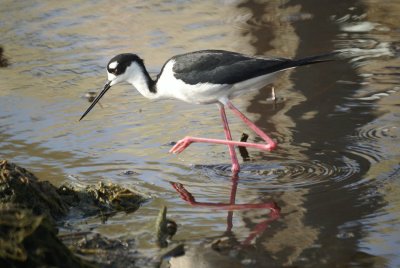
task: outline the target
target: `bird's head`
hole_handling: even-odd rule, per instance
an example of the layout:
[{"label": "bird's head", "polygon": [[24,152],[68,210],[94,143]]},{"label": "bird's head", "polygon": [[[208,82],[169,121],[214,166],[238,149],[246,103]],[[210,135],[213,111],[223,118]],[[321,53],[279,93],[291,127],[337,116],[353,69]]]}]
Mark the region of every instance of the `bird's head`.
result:
[{"label": "bird's head", "polygon": [[143,67],[143,60],[135,54],[127,53],[123,53],[125,54],[120,54],[114,57],[108,62],[107,67],[108,83],[112,86],[116,84],[121,82],[128,81],[134,78],[136,73],[140,72]]},{"label": "bird's head", "polygon": [[128,82],[135,79],[136,73],[143,71],[143,60],[135,54],[127,53],[123,53],[125,54],[120,54],[114,57],[108,62],[107,67],[107,78],[108,80],[103,89],[97,96],[89,107],[81,117],[78,121],[82,120],[113,85],[126,81]]}]

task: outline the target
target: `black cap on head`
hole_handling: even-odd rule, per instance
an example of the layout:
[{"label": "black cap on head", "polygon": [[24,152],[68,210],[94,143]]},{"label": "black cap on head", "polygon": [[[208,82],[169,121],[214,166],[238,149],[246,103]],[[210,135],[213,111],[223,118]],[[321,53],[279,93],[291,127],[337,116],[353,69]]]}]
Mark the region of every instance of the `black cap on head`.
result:
[{"label": "black cap on head", "polygon": [[127,67],[131,65],[131,63],[135,61],[140,63],[143,64],[143,60],[139,58],[136,54],[128,53],[123,53],[125,54],[120,54],[112,58],[107,65],[107,70],[108,72],[117,76],[124,73],[125,72]]}]

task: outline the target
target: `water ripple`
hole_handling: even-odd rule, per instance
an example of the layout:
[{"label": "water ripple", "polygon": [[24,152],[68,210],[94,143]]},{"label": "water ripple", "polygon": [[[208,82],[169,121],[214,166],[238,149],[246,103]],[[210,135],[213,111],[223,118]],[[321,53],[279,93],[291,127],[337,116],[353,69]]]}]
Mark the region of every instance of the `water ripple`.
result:
[{"label": "water ripple", "polygon": [[[346,151],[354,156],[356,155],[366,160],[371,164],[377,163],[386,158],[388,153],[382,146],[378,146],[379,144],[383,145],[387,143],[390,144],[395,144],[399,136],[399,130],[400,130],[397,126],[389,125],[383,125],[377,126],[374,124],[369,124],[357,129],[356,128],[356,132],[353,136],[349,138],[349,144]],[[371,143],[375,144],[375,146],[371,146]]]},{"label": "water ripple", "polygon": [[356,137],[362,138],[370,140],[377,140],[383,138],[397,138],[399,133],[399,128],[396,126],[382,126],[376,127],[374,126],[368,127],[369,126],[358,129],[356,133]]},{"label": "water ripple", "polygon": [[[359,172],[360,168],[358,162],[342,155],[341,159],[336,159],[335,163],[323,162],[319,160],[309,160],[273,161],[263,164],[243,164],[240,175],[240,182],[245,184],[249,188],[263,188],[272,190],[274,189],[279,190],[295,188],[309,188],[318,185],[323,185],[348,179]],[[204,165],[194,167],[202,171],[201,172],[210,177],[224,179],[230,174],[230,165]]]}]

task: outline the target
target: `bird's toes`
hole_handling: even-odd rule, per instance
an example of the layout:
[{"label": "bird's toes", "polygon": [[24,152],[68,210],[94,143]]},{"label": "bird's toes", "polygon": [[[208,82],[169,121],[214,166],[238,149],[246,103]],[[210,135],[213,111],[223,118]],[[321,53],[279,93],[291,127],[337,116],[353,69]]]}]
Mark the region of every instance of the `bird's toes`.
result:
[{"label": "bird's toes", "polygon": [[174,145],[174,147],[169,150],[169,153],[173,153],[176,154],[178,150],[177,146],[179,144],[175,144],[177,145]]},{"label": "bird's toes", "polygon": [[176,145],[174,145],[174,147],[170,149],[170,151],[168,152],[172,153],[177,154],[181,153],[184,149],[184,147],[182,145],[181,141],[178,141]]},{"label": "bird's toes", "polygon": [[189,146],[192,142],[189,137],[185,137],[177,142],[169,152],[171,153],[178,154],[180,153]]}]

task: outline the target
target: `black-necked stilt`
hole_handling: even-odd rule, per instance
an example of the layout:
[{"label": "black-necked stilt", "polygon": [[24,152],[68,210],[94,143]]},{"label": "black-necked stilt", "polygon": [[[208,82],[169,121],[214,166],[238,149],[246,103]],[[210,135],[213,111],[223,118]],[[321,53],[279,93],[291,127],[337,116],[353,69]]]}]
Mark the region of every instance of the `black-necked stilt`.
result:
[{"label": "black-necked stilt", "polygon": [[[108,81],[103,89],[79,120],[83,119],[108,90],[112,86],[121,82],[127,82],[131,84],[145,97],[151,99],[172,98],[195,104],[206,104],[217,103],[221,114],[226,140],[192,137],[186,137],[176,143],[169,152],[180,153],[193,142],[211,143],[228,145],[232,163],[232,172],[236,173],[241,169],[233,146],[240,146],[257,148],[263,150],[271,150],[276,147],[276,143],[236,108],[229,100],[251,90],[259,89],[273,82],[277,73],[281,71],[299,66],[328,61],[328,57],[337,53],[332,53],[295,60],[280,58],[272,58],[261,56],[249,56],[234,52],[219,50],[203,50],[175,56],[168,60],[155,80],[150,77],[141,58],[134,54],[127,53],[118,55],[112,58],[107,65]],[[260,144],[245,142],[233,141],[226,116],[224,106],[229,108],[266,142],[266,144]]]}]

